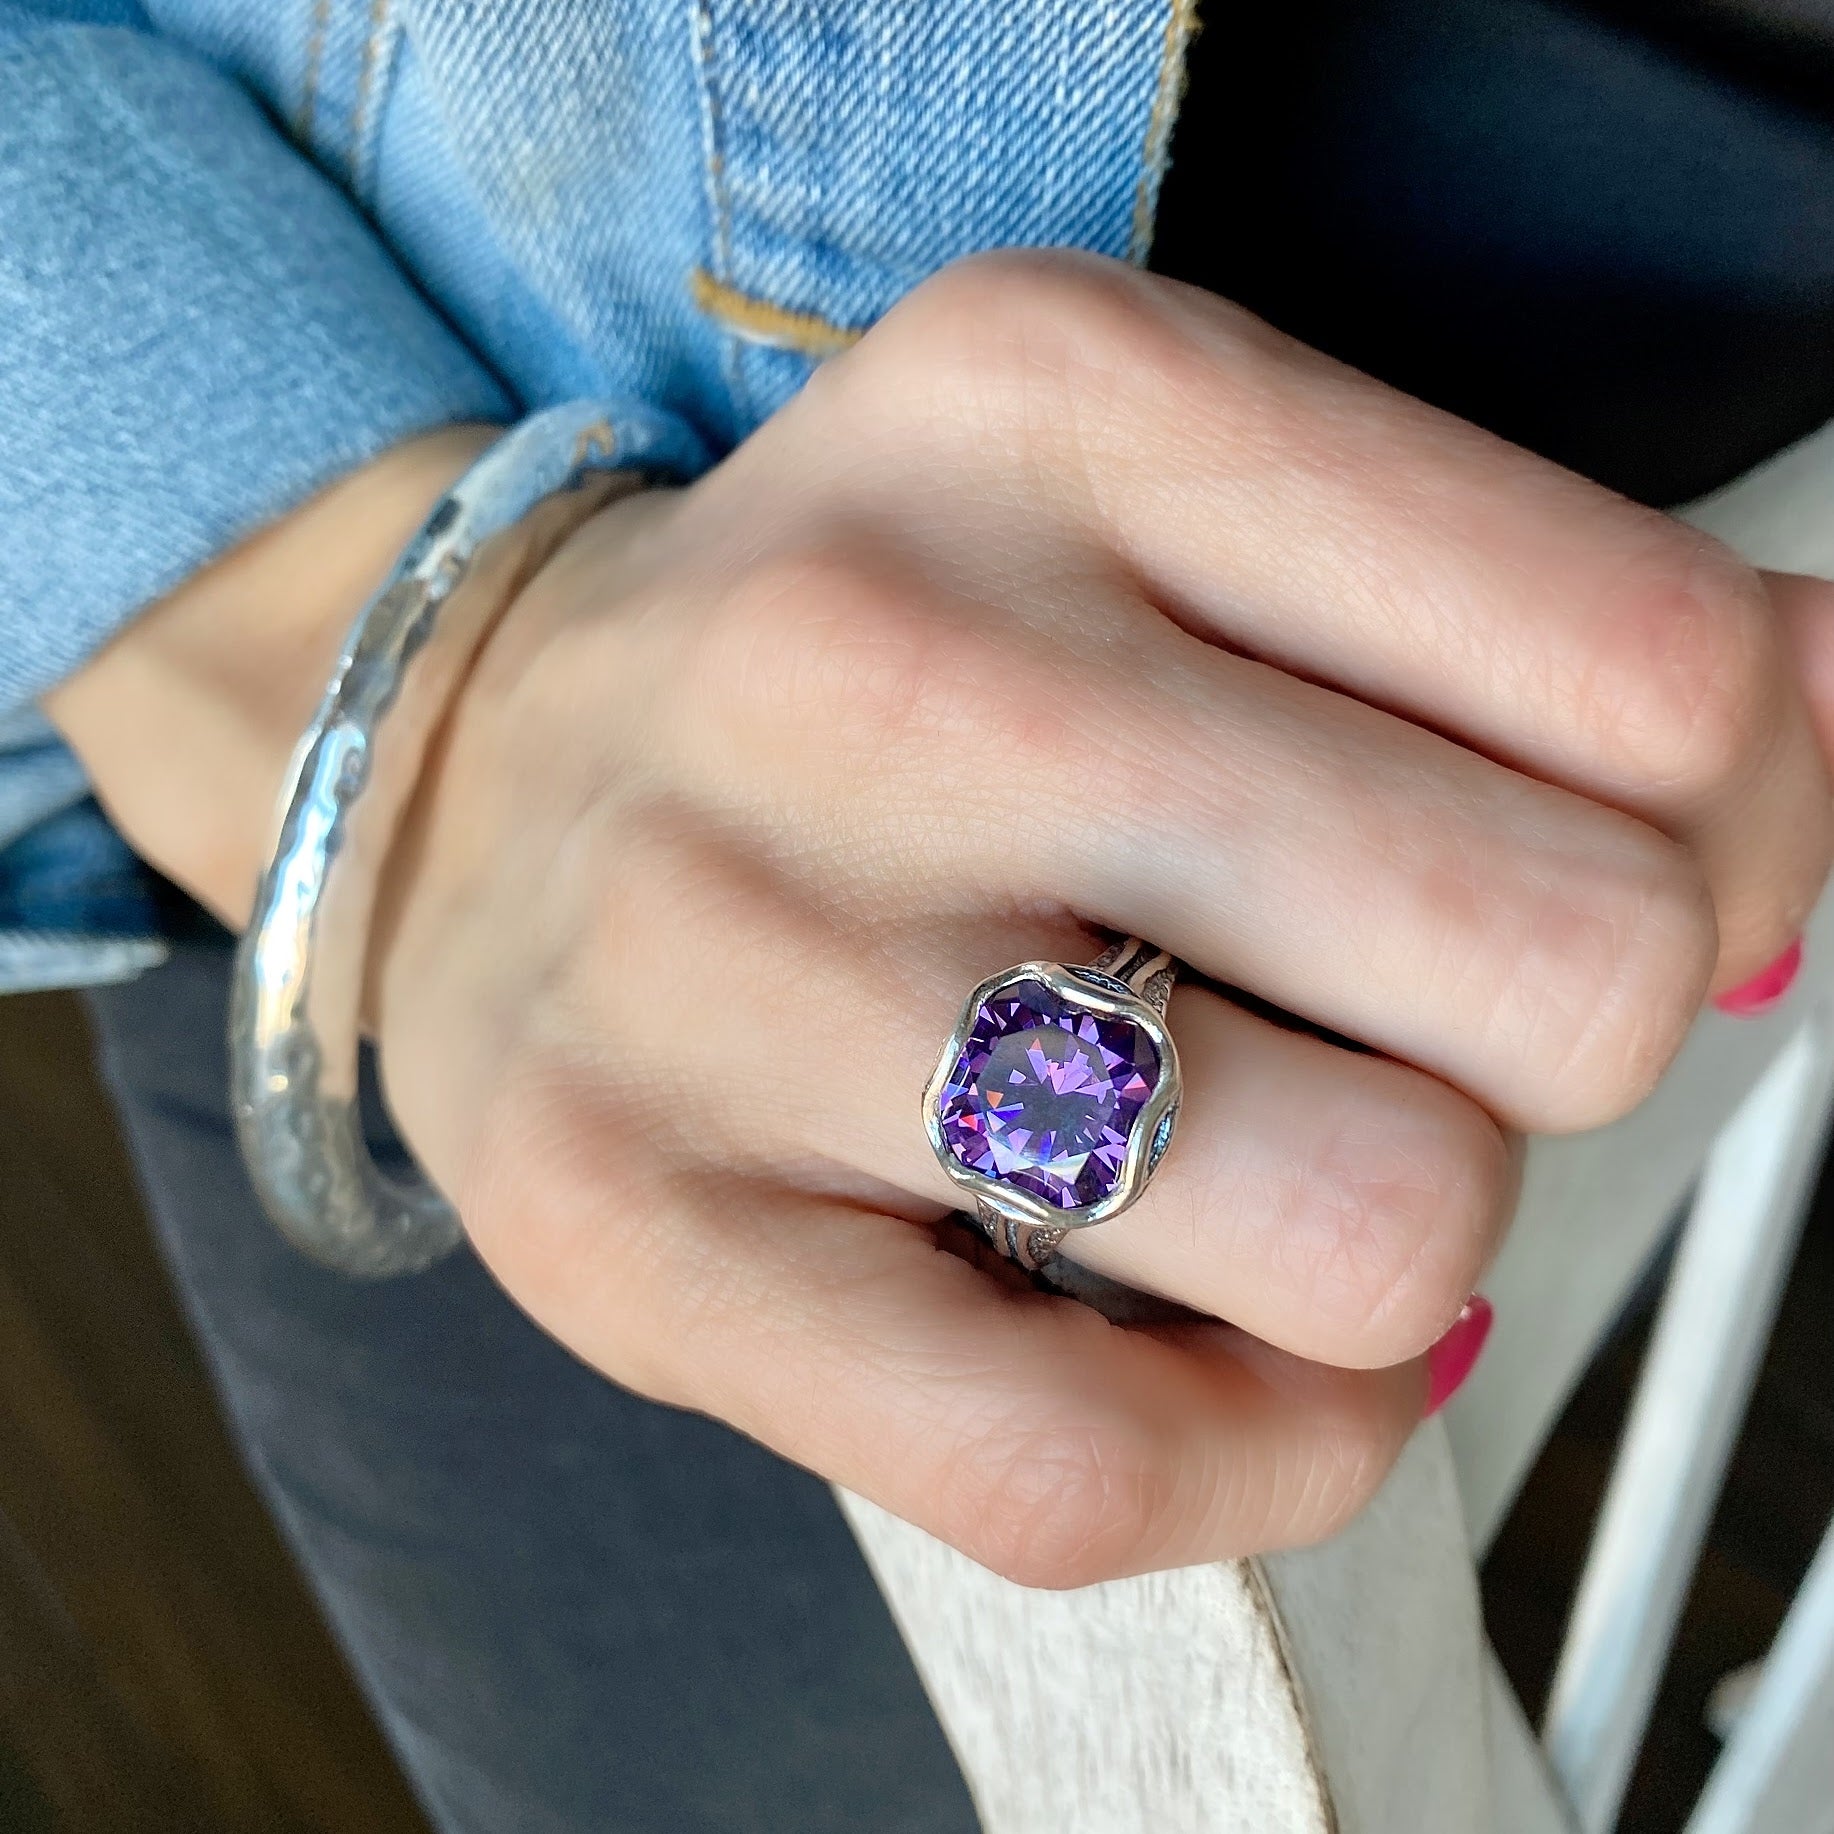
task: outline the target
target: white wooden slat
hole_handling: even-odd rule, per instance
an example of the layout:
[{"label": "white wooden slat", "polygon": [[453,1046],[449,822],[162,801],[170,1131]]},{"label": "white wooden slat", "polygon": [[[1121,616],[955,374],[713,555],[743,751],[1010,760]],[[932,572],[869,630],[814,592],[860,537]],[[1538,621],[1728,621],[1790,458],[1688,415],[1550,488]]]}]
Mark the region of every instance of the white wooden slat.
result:
[{"label": "white wooden slat", "polygon": [[1550,1701],[1544,1740],[1582,1834],[1605,1834],[1614,1826],[1687,1588],[1769,1329],[1824,1146],[1834,1094],[1834,1035],[1825,1003],[1814,1009],[1713,1146],[1668,1287],[1579,1590]]},{"label": "white wooden slat", "polygon": [[1764,1666],[1761,1678],[1689,1822],[1686,1834],[1834,1834],[1834,1529],[1829,1529]]},{"label": "white wooden slat", "polygon": [[1834,579],[1834,425],[1816,432],[1684,512],[1685,519],[1725,541],[1755,565]]},{"label": "white wooden slat", "polygon": [[990,1834],[1484,1834],[1489,1818],[1478,1607],[1448,1450],[1439,1429],[1423,1429],[1370,1509],[1329,1545],[1263,1561],[1197,1567],[1063,1593],[1028,1591],[1000,1579],[876,1507],[844,1494],[840,1499],[903,1633]]},{"label": "white wooden slat", "polygon": [[1059,1593],[1026,1590],[998,1578],[926,1534],[844,1492],[840,1497],[957,1756],[987,1834],[1189,1834],[1248,1828],[1259,1834],[1333,1834],[1330,1809],[1271,1609],[1248,1564],[1217,1564]]},{"label": "white wooden slat", "polygon": [[1576,1834],[1540,1744],[1493,1651],[1486,1649],[1485,1687],[1493,1834]]},{"label": "white wooden slat", "polygon": [[1418,1430],[1391,1478],[1356,1523],[1327,1545],[1267,1557],[1261,1562],[1338,1818],[1339,1834],[1486,1834],[1490,1812],[1481,1609],[1448,1444],[1436,1422]]}]

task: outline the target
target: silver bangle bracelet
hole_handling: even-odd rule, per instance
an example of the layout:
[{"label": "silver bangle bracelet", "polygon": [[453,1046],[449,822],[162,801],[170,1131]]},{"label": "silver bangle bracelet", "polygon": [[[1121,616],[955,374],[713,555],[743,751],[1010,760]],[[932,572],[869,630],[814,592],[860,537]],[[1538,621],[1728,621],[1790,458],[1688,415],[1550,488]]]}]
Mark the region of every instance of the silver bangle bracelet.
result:
[{"label": "silver bangle bracelet", "polygon": [[434,1263],[462,1239],[458,1214],[430,1183],[399,1184],[382,1176],[365,1146],[356,1100],[366,949],[384,865],[450,699],[515,585],[635,469],[601,405],[582,401],[541,412],[507,433],[443,496],[351,630],[321,705],[295,752],[283,797],[278,839],[237,956],[231,1010],[232,1103],[242,1152],[262,1203],[279,1228],[306,1254],[346,1274],[374,1278],[417,1271]]}]

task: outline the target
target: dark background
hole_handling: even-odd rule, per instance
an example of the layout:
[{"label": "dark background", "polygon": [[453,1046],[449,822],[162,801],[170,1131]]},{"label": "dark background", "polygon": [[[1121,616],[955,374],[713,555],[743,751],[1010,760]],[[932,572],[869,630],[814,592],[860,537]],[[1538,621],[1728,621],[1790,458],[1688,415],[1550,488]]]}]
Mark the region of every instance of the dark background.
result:
[{"label": "dark background", "polygon": [[1244,303],[1305,341],[1645,501],[1667,507],[1714,488],[1834,417],[1834,5],[1825,0],[1297,0],[1199,0],[1210,22],[1195,41],[1152,265]]},{"label": "dark background", "polygon": [[268,1518],[241,1472],[140,1210],[128,1164],[92,1069],[80,1004],[70,996],[0,997],[0,1834],[426,1834],[423,1824]]}]

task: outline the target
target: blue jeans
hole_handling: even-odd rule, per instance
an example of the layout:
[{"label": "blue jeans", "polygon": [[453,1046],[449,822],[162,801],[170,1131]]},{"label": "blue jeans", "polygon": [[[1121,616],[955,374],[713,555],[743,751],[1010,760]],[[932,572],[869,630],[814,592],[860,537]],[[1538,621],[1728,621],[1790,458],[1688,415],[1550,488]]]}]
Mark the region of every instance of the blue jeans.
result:
[{"label": "blue jeans", "polygon": [[[978,1825],[959,1774],[883,1603],[826,1486],[721,1426],[631,1397],[589,1371],[529,1323],[467,1252],[421,1277],[368,1286],[319,1270],[283,1244],[256,1207],[236,1153],[223,1091],[228,939],[214,933],[180,945],[170,962],[135,982],[89,996],[100,1053],[167,1257],[247,1459],[440,1834],[970,1834]],[[371,1145],[397,1152],[378,1113]]]}]

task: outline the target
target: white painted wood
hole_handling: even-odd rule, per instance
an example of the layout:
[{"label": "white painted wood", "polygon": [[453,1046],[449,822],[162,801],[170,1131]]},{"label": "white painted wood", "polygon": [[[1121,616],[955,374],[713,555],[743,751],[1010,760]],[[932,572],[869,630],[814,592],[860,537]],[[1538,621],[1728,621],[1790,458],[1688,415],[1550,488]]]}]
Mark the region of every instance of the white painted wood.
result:
[{"label": "white painted wood", "polygon": [[1064,1593],[1029,1591],[999,1579],[921,1532],[854,1497],[841,1498],[951,1740],[989,1834],[1487,1834],[1489,1792],[1484,1747],[1481,1625],[1448,1452],[1440,1431],[1423,1430],[1372,1507],[1330,1546],[1253,1562],[1198,1567]]},{"label": "white painted wood", "polygon": [[1215,1565],[1105,1584],[1070,1593],[1028,1591],[1000,1579],[923,1533],[858,1498],[841,1497],[969,1784],[987,1834],[1205,1834],[1240,1829],[1263,1834],[1332,1834],[1331,1812],[1271,1609],[1249,1564]]},{"label": "white painted wood", "polygon": [[1834,1530],[1831,1526],[1791,1608],[1753,1694],[1689,1822],[1686,1834],[1834,1834]]},{"label": "white painted wood", "polygon": [[1833,424],[1795,444],[1724,489],[1692,505],[1683,515],[1690,522],[1726,541],[1755,565],[1834,578],[1834,428]]},{"label": "white painted wood", "polygon": [[1485,1689],[1491,1798],[1492,1834],[1576,1834],[1539,1741],[1493,1652],[1486,1648]]},{"label": "white painted wood", "polygon": [[1312,1728],[1315,1751],[1328,1781],[1342,1834],[1485,1834],[1491,1812],[1484,1709],[1486,1641],[1448,1443],[1435,1422],[1417,1432],[1388,1483],[1354,1524],[1327,1546],[1270,1556],[1261,1563]]},{"label": "white painted wood", "polygon": [[1825,1144],[1834,1089],[1834,1040],[1825,1004],[1812,1010],[1714,1145],[1672,1273],[1580,1586],[1549,1703],[1546,1746],[1582,1834],[1606,1834],[1614,1827],[1681,1608],[1774,1314]]},{"label": "white painted wood", "polygon": [[1619,1124],[1582,1135],[1534,1141],[1528,1154],[1522,1198],[1507,1241],[1483,1285],[1496,1305],[1496,1323],[1482,1360],[1446,1415],[1473,1545],[1481,1558],[1605,1331],[1678,1215],[1714,1137],[1816,1000],[1834,994],[1834,897],[1826,897],[1808,925],[1803,973],[1793,995],[1776,1014],[1751,1022],[1704,1013],[1678,1060],[1650,1100]]}]

